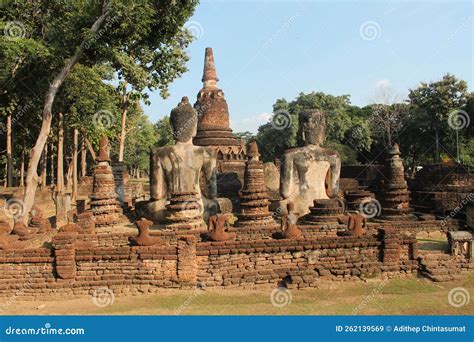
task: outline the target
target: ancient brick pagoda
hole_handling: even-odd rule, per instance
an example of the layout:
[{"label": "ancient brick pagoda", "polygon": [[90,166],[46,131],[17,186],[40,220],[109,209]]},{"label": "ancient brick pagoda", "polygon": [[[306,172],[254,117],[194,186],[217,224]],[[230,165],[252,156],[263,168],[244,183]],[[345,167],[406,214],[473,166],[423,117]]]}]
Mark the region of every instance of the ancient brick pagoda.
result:
[{"label": "ancient brick pagoda", "polygon": [[110,159],[108,149],[108,141],[107,137],[101,137],[100,144],[99,155],[96,159],[96,163],[93,176],[93,192],[90,196],[91,200],[90,204],[95,220],[95,226],[98,227],[112,226],[120,222],[120,214],[122,210],[120,205],[117,199],[117,195],[115,189],[115,182],[112,169],[110,165]]},{"label": "ancient brick pagoda", "polygon": [[382,214],[381,218],[387,220],[401,220],[412,219],[415,217],[409,213],[413,212],[409,204],[409,194],[407,183],[404,176],[404,168],[402,160],[400,157],[400,152],[398,144],[394,144],[390,150],[386,159],[384,169],[384,174],[385,178],[383,183],[381,196]]},{"label": "ancient brick pagoda", "polygon": [[229,125],[229,115],[228,106],[222,90],[218,88],[217,84],[218,80],[217,76],[212,48],[206,48],[205,53],[204,68],[202,80],[203,86],[197,96],[197,100],[194,106],[198,114],[198,128],[197,133],[193,140],[194,144],[200,146],[208,146],[214,148],[217,152],[218,172],[235,172],[242,177],[245,164],[245,145],[235,137]]},{"label": "ancient brick pagoda", "polygon": [[241,194],[240,213],[237,215],[238,219],[237,226],[263,226],[274,225],[276,224],[269,209],[269,202],[264,180],[263,163],[259,159],[260,155],[255,141],[250,144],[248,155],[249,158],[246,164],[244,178],[244,185]]}]

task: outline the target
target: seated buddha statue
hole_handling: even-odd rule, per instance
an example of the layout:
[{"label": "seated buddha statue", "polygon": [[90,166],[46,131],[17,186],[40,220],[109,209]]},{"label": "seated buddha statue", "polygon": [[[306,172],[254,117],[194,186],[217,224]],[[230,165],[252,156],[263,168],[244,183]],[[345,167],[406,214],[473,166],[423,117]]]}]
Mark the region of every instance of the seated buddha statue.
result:
[{"label": "seated buddha statue", "polygon": [[228,200],[216,198],[217,191],[216,178],[216,152],[210,148],[193,145],[193,138],[196,134],[198,117],[195,109],[191,106],[187,97],[183,97],[179,105],[170,112],[170,124],[176,144],[152,149],[150,160],[150,201],[137,203],[136,209],[138,215],[154,222],[164,224],[167,228],[180,229],[198,229],[206,227],[204,222],[209,216],[220,212],[220,203],[226,202],[226,206],[231,207]]},{"label": "seated buddha statue", "polygon": [[324,113],[318,110],[313,110],[306,112],[302,112],[299,117],[299,127],[298,138],[303,146],[291,149],[285,151],[283,161],[280,182],[280,193],[283,199],[280,203],[279,207],[282,214],[286,214],[286,206],[288,202],[294,202],[295,210],[302,216],[309,212],[309,207],[313,206],[314,200],[336,198],[339,191],[339,181],[341,165],[341,161],[338,152],[322,147],[325,140],[325,131],[326,127]]}]

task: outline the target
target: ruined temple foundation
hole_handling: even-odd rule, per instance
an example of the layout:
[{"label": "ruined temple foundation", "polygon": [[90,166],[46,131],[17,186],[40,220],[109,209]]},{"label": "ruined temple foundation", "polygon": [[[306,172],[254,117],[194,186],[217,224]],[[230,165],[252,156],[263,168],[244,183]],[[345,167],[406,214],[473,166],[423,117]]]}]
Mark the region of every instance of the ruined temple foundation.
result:
[{"label": "ruined temple foundation", "polygon": [[259,154],[256,142],[252,142],[249,153],[249,159],[246,164],[244,179],[244,185],[241,194],[240,213],[236,216],[238,217],[237,226],[263,226],[276,225],[271,212],[269,210],[269,202],[265,184],[264,175],[263,164],[259,159]]},{"label": "ruined temple foundation", "polygon": [[397,143],[390,150],[385,163],[384,170],[385,179],[382,188],[381,200],[382,212],[381,219],[386,220],[409,220],[417,218],[411,214],[412,212],[409,203],[409,198],[410,194],[408,190],[407,183],[404,176],[404,169],[402,161],[400,157],[400,151]]},{"label": "ruined temple foundation", "polygon": [[319,199],[314,201],[314,206],[309,208],[310,213],[303,217],[303,224],[315,224],[334,223],[338,223],[338,217],[344,214],[344,208],[340,201],[335,199]]},{"label": "ruined temple foundation", "polygon": [[[439,215],[445,215],[457,210],[464,203],[474,200],[474,177],[464,166],[451,160],[440,164],[424,165],[422,169],[416,173],[415,179],[409,183],[411,194],[410,192],[411,206],[418,212],[435,213]],[[469,214],[465,217],[469,219]],[[462,214],[462,211],[457,215]]]}]

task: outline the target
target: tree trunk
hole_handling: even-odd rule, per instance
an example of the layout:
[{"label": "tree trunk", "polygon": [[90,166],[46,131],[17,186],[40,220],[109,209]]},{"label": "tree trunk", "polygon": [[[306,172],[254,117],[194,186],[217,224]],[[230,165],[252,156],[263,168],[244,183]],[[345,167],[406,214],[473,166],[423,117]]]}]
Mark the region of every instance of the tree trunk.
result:
[{"label": "tree trunk", "polygon": [[412,168],[411,177],[414,178],[416,173],[416,155],[417,155],[415,151],[414,151],[412,155]]},{"label": "tree trunk", "polygon": [[[40,157],[51,129],[52,115],[52,108],[56,94],[64,81],[67,77],[74,66],[78,61],[82,54],[82,44],[60,72],[54,79],[50,85],[46,95],[42,115],[42,125],[36,142],[30,153],[26,182],[26,186],[23,199],[23,215],[17,219],[27,225],[28,216],[33,204],[38,183],[38,179],[37,170]],[[110,10],[108,1],[104,3],[101,16],[93,23],[90,31],[95,34],[108,15]]]},{"label": "tree trunk", "polygon": [[76,128],[74,129],[73,138],[73,158],[72,162],[73,172],[72,195],[72,199],[75,203],[77,197],[78,185],[78,174],[77,170],[78,162],[78,129]]},{"label": "tree trunk", "polygon": [[440,162],[440,158],[439,141],[439,131],[437,128],[435,131],[435,140],[436,144],[435,155],[435,163],[439,163]]},{"label": "tree trunk", "polygon": [[64,156],[63,152],[64,140],[63,114],[64,113],[58,113],[58,135],[57,158],[57,165],[56,169],[57,173],[56,182],[56,192],[61,195],[64,194]]},{"label": "tree trunk", "polygon": [[8,164],[5,164],[5,172],[3,182],[4,182],[4,186],[6,189],[8,182]]},{"label": "tree trunk", "polygon": [[41,181],[41,187],[43,187],[47,185],[46,183],[47,177],[47,166],[48,148],[48,144],[46,144],[44,148],[43,155],[41,161],[41,177],[40,175]]},{"label": "tree trunk", "polygon": [[13,185],[13,154],[12,147],[13,143],[12,134],[12,116],[10,113],[7,117],[7,128],[6,126],[7,132],[7,181],[6,183],[8,187],[12,187]]},{"label": "tree trunk", "polygon": [[50,184],[55,184],[54,171],[54,158],[53,147],[53,143],[51,143],[50,146],[50,152],[51,150],[50,157]]},{"label": "tree trunk", "polygon": [[93,149],[91,144],[87,138],[84,139],[84,140],[89,151],[91,155],[93,160],[95,161],[96,157],[94,149]]},{"label": "tree trunk", "polygon": [[119,140],[119,144],[118,161],[123,163],[124,147],[126,136],[126,123],[128,108],[128,97],[126,88],[127,86],[127,81],[126,83],[125,81],[122,101],[123,101],[122,105],[121,124],[121,132]]},{"label": "tree trunk", "polygon": [[81,140],[81,146],[80,151],[81,149],[81,178],[86,176],[87,168],[87,152],[84,139],[84,135]]},{"label": "tree trunk", "polygon": [[23,149],[22,152],[21,160],[20,171],[20,187],[24,187],[24,183],[25,159],[25,154]]},{"label": "tree trunk", "polygon": [[73,160],[72,155],[71,155],[70,161],[68,164],[66,175],[66,188],[67,190],[71,189],[72,192],[72,184],[73,166]]}]

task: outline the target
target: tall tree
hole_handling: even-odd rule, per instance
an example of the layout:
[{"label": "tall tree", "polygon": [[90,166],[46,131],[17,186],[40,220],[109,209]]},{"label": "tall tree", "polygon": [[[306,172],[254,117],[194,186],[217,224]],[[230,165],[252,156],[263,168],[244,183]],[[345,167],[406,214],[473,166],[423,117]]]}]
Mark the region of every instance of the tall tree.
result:
[{"label": "tall tree", "polygon": [[125,146],[124,157],[124,162],[127,167],[132,170],[132,174],[139,174],[139,170],[149,172],[149,150],[157,144],[157,136],[155,132],[155,128],[140,108],[136,108],[137,113],[129,118],[133,120],[132,125],[133,129],[131,129],[127,143]]},{"label": "tall tree", "polygon": [[435,162],[440,162],[440,145],[442,141],[447,135],[449,128],[448,120],[450,114],[454,111],[462,109],[466,103],[467,89],[467,82],[457,79],[454,75],[446,74],[441,80],[428,83],[422,83],[415,89],[410,90],[409,97],[411,104],[417,106],[422,116],[420,119],[430,124],[430,131],[434,134],[435,144]]},{"label": "tall tree", "polygon": [[395,103],[390,105],[384,104],[375,104],[371,105],[372,114],[370,118],[372,133],[377,137],[379,137],[385,147],[390,148],[396,140],[398,143],[398,134],[403,126],[403,121],[409,112],[409,105],[405,103]]},{"label": "tall tree", "polygon": [[[51,57],[48,62],[53,77],[49,78],[49,87],[45,94],[42,115],[42,126],[29,158],[25,193],[23,198],[25,215],[21,218],[25,223],[33,203],[38,180],[37,172],[39,160],[51,128],[53,103],[59,89],[75,65],[81,60],[90,65],[108,62],[117,70],[119,75],[126,75],[129,83],[142,88],[141,79],[134,76],[142,72],[157,81],[151,86],[166,94],[168,84],[185,68],[183,63],[188,59],[184,50],[191,39],[191,35],[181,27],[193,12],[196,2],[171,0],[165,1],[113,1],[105,0],[101,3],[95,2],[52,2],[48,1],[28,2],[9,2],[0,9],[0,15],[3,24],[8,21],[24,22],[25,30],[29,32],[29,39],[36,41],[47,50]],[[5,42],[10,45],[18,45],[21,38]]]},{"label": "tall tree", "polygon": [[169,120],[169,116],[165,116],[157,122],[154,126],[154,129],[157,140],[156,143],[157,146],[165,146],[174,144],[175,142]]}]

